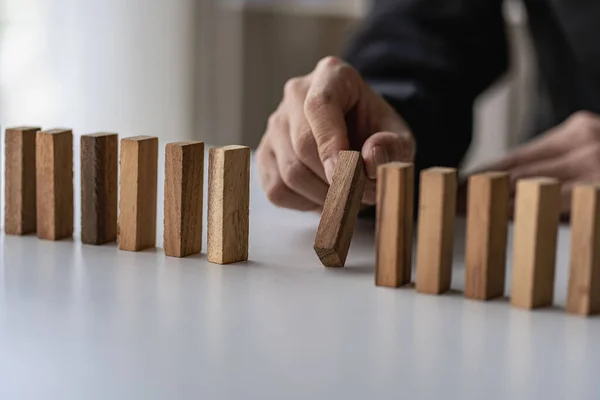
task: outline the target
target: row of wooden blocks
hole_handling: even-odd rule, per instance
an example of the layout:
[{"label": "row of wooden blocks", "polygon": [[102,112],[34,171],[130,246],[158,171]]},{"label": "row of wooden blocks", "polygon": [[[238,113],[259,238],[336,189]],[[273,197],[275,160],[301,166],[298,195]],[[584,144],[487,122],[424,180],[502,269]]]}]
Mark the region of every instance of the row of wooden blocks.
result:
[{"label": "row of wooden blocks", "polygon": [[[556,249],[561,200],[561,183],[554,179],[539,178],[518,180],[515,203],[512,270],[510,300],[512,305],[528,309],[549,306],[553,303]],[[488,300],[503,296],[505,289],[506,249],[509,214],[510,188],[509,174],[502,172],[490,172],[471,176],[468,185],[466,248],[465,296],[472,299]],[[451,288],[457,185],[457,174],[454,168],[431,168],[421,172],[416,253],[416,290],[421,293],[442,294]],[[414,166],[408,163],[391,163],[379,167],[377,179],[376,286],[399,287],[412,282]],[[571,252],[567,312],[585,315],[600,313],[600,185],[581,183],[573,188],[571,215]],[[314,248],[325,266],[344,266],[364,186],[363,160],[358,152],[341,152],[324,208]]]},{"label": "row of wooden blocks", "polygon": [[[121,140],[120,159],[118,153],[118,135],[113,133],[81,135],[81,239],[83,243],[97,245],[117,240],[120,250],[138,251],[156,246],[156,229],[158,138],[146,136],[129,137]],[[36,232],[39,238],[53,240],[71,237],[73,233],[73,131],[66,129],[42,130],[38,127],[20,127],[5,130],[5,233],[19,235]],[[209,149],[207,256],[208,261],[221,264],[248,260],[250,148],[243,146],[227,146]],[[182,257],[201,252],[204,172],[204,142],[191,141],[166,144],[165,156],[164,211],[164,249],[167,256]],[[118,175],[120,163],[120,186]]]}]

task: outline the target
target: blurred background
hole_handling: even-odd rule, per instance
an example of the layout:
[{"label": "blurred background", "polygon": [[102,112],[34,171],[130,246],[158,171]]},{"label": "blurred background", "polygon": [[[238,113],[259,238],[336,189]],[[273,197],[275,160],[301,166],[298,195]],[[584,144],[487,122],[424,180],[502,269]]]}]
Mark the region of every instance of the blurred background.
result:
[{"label": "blurred background", "polygon": [[[322,56],[341,53],[350,35],[369,10],[370,0],[11,0],[0,0],[0,122],[3,127],[23,124],[73,128],[75,135],[100,131],[116,131],[122,136],[146,134],[159,136],[162,148],[166,142],[194,138],[212,144],[258,144],[268,117],[281,99],[283,84],[288,78],[309,72]],[[513,61],[510,73],[477,102],[475,141],[466,168],[503,153],[517,142],[526,124],[534,71],[532,53],[527,35],[527,18],[519,1],[507,0],[505,6],[507,29],[512,43]]]}]

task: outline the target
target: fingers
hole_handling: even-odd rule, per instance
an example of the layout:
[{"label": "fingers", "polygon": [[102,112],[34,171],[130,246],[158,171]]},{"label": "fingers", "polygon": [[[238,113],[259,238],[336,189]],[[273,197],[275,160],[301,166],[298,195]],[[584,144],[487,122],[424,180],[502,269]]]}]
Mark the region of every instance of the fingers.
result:
[{"label": "fingers", "polygon": [[398,133],[385,131],[376,133],[367,139],[364,144],[361,151],[365,164],[367,175],[370,179],[376,179],[378,166],[386,163],[395,161],[412,162],[415,154],[415,143],[411,134],[407,131]]},{"label": "fingers", "polygon": [[309,88],[309,84],[307,80],[302,78],[293,78],[287,82],[284,89],[289,121],[289,127],[291,138],[292,146],[297,158],[309,169],[323,181],[328,182],[323,165],[319,157],[317,146],[311,127],[304,113],[304,101]]},{"label": "fingers", "polygon": [[516,168],[510,172],[511,183],[513,184],[517,181],[521,179],[537,177],[552,177],[560,180],[561,181],[565,181],[575,176],[574,166],[576,165],[573,161],[571,156],[567,156],[567,157],[545,160],[522,166]]},{"label": "fingers", "polygon": [[293,209],[301,211],[311,211],[319,208],[319,206],[288,188],[280,176],[275,155],[271,148],[262,146],[257,153],[257,161],[260,172],[260,176],[261,184],[269,200],[276,206]]},{"label": "fingers", "polygon": [[558,129],[554,129],[545,135],[517,149],[497,162],[486,167],[485,170],[500,170],[504,171],[513,169],[520,166],[542,161],[556,157],[566,152],[565,138]]},{"label": "fingers", "polygon": [[312,84],[307,94],[304,105],[304,112],[309,123],[317,145],[318,154],[323,165],[327,179],[330,183],[339,151],[349,149],[349,144],[345,119],[345,113],[351,109],[358,101],[363,83],[357,72],[344,62],[334,57],[328,57],[321,61],[314,72],[312,79]]},{"label": "fingers", "polygon": [[278,171],[282,181],[290,190],[307,199],[314,204],[322,206],[324,203],[328,188],[327,184],[301,162],[294,151],[290,136],[286,131],[272,136],[272,144],[275,155]]}]

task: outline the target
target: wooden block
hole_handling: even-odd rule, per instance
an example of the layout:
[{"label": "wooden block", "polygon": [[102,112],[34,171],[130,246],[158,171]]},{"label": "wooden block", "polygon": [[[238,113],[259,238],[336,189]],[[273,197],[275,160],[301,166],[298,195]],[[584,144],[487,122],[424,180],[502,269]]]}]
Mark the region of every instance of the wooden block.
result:
[{"label": "wooden block", "polygon": [[115,241],[117,236],[118,178],[118,135],[114,133],[96,133],[98,134],[82,135],[80,140],[81,146],[81,226],[82,230],[81,239],[83,243],[96,245]]},{"label": "wooden block", "polygon": [[378,168],[377,175],[376,257],[376,286],[398,287],[411,282],[412,264],[413,223],[414,169],[413,164],[396,162],[383,165]]},{"label": "wooden block", "polygon": [[236,145],[209,149],[208,215],[208,232],[207,236],[208,252],[207,257],[209,262],[221,264],[225,264],[248,260],[249,216],[249,202],[250,148]]},{"label": "wooden block", "polygon": [[557,180],[548,178],[523,179],[517,183],[515,214],[513,240],[513,261],[511,287],[511,305],[528,309],[552,305],[553,296],[555,269],[555,258],[557,234],[560,212],[560,193],[561,185]]},{"label": "wooden block", "polygon": [[509,198],[510,184],[509,175],[504,172],[489,172],[470,177],[468,188],[468,201],[465,261],[466,268],[465,283],[465,297],[480,300],[487,300],[503,296],[505,287],[506,255],[506,247],[509,211]]},{"label": "wooden block", "polygon": [[600,313],[600,185],[580,185],[574,186],[571,211],[571,241],[570,274],[568,290],[567,311],[574,314],[589,315]]},{"label": "wooden block", "polygon": [[165,154],[164,214],[164,249],[167,256],[182,257],[201,252],[202,238],[203,186],[204,178],[204,142],[192,141],[191,142],[173,143],[167,144]]},{"label": "wooden block", "polygon": [[6,129],[5,134],[5,234],[22,235],[36,231],[36,177],[35,144],[36,133],[42,128],[36,127],[18,127]]},{"label": "wooden block", "polygon": [[344,267],[350,245],[364,190],[365,181],[364,162],[360,152],[350,151],[340,151],[333,175],[331,184],[327,194],[314,244],[314,248],[323,265],[330,267]]},{"label": "wooden block", "polygon": [[120,166],[120,208],[118,230],[118,241],[120,250],[137,251],[149,248],[155,247],[156,235],[157,171],[158,147],[158,138],[149,136],[138,136],[121,139]]},{"label": "wooden block", "polygon": [[71,237],[73,233],[73,195],[73,138],[72,131],[67,129],[54,129],[45,131],[38,131],[36,137],[36,188],[37,234],[40,239],[55,240]]},{"label": "wooden block", "polygon": [[452,168],[437,168],[422,170],[420,178],[420,197],[417,246],[416,289],[419,293],[440,294],[450,289],[452,273],[454,232],[457,184],[457,177],[456,170]]}]

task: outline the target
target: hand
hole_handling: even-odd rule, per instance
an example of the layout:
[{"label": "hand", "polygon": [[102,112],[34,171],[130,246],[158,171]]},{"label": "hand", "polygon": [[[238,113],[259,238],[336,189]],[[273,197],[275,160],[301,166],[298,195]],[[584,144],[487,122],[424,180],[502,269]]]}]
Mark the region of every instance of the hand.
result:
[{"label": "hand", "polygon": [[364,159],[368,177],[363,198],[363,204],[374,204],[376,200],[375,182],[377,166],[392,161],[410,161],[414,160],[415,146],[412,135],[404,121],[384,99],[373,91],[363,80],[358,72],[346,63],[334,57],[327,57],[319,62],[314,71],[307,76],[291,79],[285,84],[283,100],[269,119],[267,129],[257,151],[257,161],[262,185],[270,201],[279,206],[306,211],[319,209],[323,206],[339,150],[359,149]]},{"label": "hand", "polygon": [[537,177],[543,176],[556,178],[563,184],[562,191],[562,212],[567,214],[570,210],[570,200],[572,187],[575,183],[600,181],[600,116],[586,111],[581,111],[574,114],[562,124],[554,128],[539,138],[517,149],[499,161],[487,167],[486,170],[502,170],[510,172],[511,181],[513,192],[517,180],[524,178]]}]

